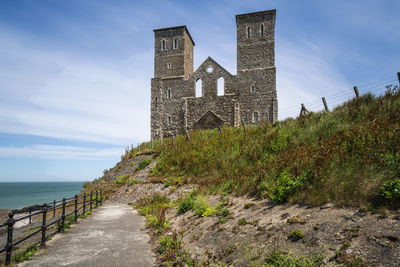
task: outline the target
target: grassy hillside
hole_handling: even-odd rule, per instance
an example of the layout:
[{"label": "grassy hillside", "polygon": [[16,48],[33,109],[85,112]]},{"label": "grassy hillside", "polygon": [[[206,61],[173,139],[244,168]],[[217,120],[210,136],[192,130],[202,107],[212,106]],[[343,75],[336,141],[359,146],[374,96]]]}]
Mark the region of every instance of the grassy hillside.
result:
[{"label": "grassy hillside", "polygon": [[[162,177],[170,183],[188,181],[201,184],[206,191],[233,193],[241,195],[248,194],[262,198],[269,197],[278,202],[293,202],[319,205],[328,202],[334,202],[338,204],[369,207],[374,208],[381,205],[394,207],[398,205],[400,197],[400,95],[397,87],[380,97],[365,95],[358,99],[354,99],[327,113],[312,113],[305,117],[294,119],[290,119],[272,124],[267,123],[257,126],[248,127],[246,132],[241,128],[224,127],[221,134],[218,130],[203,131],[204,141],[198,131],[190,133],[190,141],[184,136],[177,136],[172,147],[172,139],[164,139],[163,146],[155,146],[156,153],[159,154],[157,165],[152,171],[153,176]],[[126,158],[138,151],[127,151]]]}]

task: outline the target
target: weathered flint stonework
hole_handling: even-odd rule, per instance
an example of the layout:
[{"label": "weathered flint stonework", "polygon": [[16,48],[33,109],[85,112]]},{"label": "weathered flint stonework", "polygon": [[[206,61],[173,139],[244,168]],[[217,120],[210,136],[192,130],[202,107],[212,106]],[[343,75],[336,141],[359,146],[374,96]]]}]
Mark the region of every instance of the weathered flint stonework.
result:
[{"label": "weathered flint stonework", "polygon": [[154,77],[151,81],[151,138],[156,139],[173,135],[183,134],[194,129],[203,129],[214,128],[224,124],[235,126],[240,126],[241,120],[246,125],[259,123],[267,121],[272,122],[277,119],[278,106],[277,102],[274,34],[276,11],[271,10],[246,14],[236,15],[237,33],[237,75],[232,75],[209,56],[193,73],[193,49],[195,44],[186,26],[181,26],[154,30],[155,38]]}]

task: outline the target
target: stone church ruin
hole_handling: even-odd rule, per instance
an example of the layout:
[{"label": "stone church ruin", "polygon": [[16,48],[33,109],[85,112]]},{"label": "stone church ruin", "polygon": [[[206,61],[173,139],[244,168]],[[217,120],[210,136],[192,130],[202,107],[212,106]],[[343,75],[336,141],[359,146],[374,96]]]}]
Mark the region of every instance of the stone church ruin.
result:
[{"label": "stone church ruin", "polygon": [[204,129],[215,128],[222,125],[240,126],[241,122],[247,125],[257,124],[267,121],[272,122],[277,119],[278,109],[276,85],[275,50],[274,34],[275,28],[276,9],[275,10],[236,15],[237,35],[237,75],[232,75],[209,56],[194,72],[193,61],[193,52],[195,44],[186,26],[179,26],[154,30],[155,39],[154,70],[154,77],[151,81],[151,136],[152,140],[175,135],[182,134],[195,129]]}]

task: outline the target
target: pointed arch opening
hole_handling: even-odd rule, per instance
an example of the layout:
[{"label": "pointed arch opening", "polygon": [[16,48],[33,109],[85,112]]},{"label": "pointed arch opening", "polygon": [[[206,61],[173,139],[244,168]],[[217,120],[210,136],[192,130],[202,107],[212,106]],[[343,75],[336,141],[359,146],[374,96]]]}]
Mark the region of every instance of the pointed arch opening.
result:
[{"label": "pointed arch opening", "polygon": [[196,81],[195,88],[195,97],[202,97],[202,81],[203,80],[199,79]]},{"label": "pointed arch opening", "polygon": [[218,78],[217,85],[217,94],[218,96],[222,96],[224,95],[225,87],[225,82],[223,77],[219,77],[221,78]]}]

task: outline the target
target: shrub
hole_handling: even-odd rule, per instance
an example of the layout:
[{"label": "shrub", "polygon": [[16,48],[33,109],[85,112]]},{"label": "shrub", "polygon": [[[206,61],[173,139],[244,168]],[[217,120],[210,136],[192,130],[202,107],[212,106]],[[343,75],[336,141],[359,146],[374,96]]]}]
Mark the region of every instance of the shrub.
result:
[{"label": "shrub", "polygon": [[304,236],[303,232],[297,229],[295,230],[294,230],[291,232],[289,236],[292,240],[296,241],[303,238]]},{"label": "shrub", "polygon": [[155,193],[150,197],[143,198],[137,202],[137,206],[139,213],[147,218],[147,224],[148,226],[161,231],[165,228],[169,228],[169,224],[166,218],[165,213],[170,206],[170,202],[169,198],[164,195],[157,193]]},{"label": "shrub", "polygon": [[122,185],[123,184],[129,179],[129,175],[125,175],[121,176],[115,181],[118,185]]},{"label": "shrub", "polygon": [[192,195],[189,195],[184,198],[180,200],[179,199],[178,209],[178,213],[181,214],[185,213],[190,210],[194,209],[194,204],[195,202]]},{"label": "shrub", "polygon": [[238,221],[238,225],[246,225],[247,223],[246,219],[244,218],[240,218]]},{"label": "shrub", "polygon": [[282,203],[286,201],[290,196],[294,195],[300,186],[301,184],[301,178],[298,177],[297,179],[290,175],[289,170],[289,169],[285,168],[280,174],[277,181],[276,182],[270,189],[270,193],[268,195],[271,199],[279,203]]},{"label": "shrub", "polygon": [[382,194],[385,199],[390,202],[399,201],[400,199],[400,179],[398,178],[393,180],[392,180],[384,183],[381,188]]},{"label": "shrub", "polygon": [[143,169],[147,167],[153,160],[152,158],[147,158],[149,159],[145,159],[139,162],[138,166],[135,169],[135,171],[138,171]]},{"label": "shrub", "polygon": [[209,206],[209,204],[206,198],[200,196],[196,196],[196,192],[192,192],[192,193],[186,196],[185,198],[178,200],[178,214],[182,214],[190,210],[193,210],[196,215],[200,217],[207,217],[211,216],[215,214],[215,209]]},{"label": "shrub", "polygon": [[133,178],[131,179],[130,179],[128,183],[130,184],[128,185],[132,185],[142,183],[142,181],[134,178]]}]

